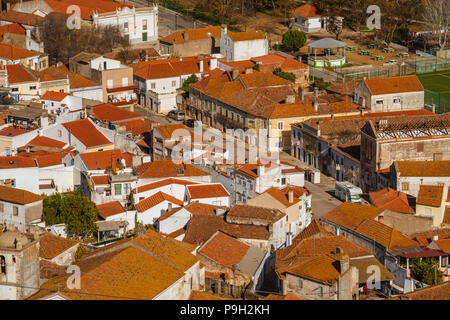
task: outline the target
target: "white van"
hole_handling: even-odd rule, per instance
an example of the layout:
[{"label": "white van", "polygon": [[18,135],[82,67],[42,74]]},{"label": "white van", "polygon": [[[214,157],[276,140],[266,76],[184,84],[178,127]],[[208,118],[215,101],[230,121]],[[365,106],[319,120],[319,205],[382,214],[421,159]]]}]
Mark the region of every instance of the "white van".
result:
[{"label": "white van", "polygon": [[361,188],[358,187],[349,182],[345,181],[341,181],[343,182],[336,182],[335,187],[335,196],[342,201],[357,203],[361,203],[361,196],[363,192],[362,192]]}]

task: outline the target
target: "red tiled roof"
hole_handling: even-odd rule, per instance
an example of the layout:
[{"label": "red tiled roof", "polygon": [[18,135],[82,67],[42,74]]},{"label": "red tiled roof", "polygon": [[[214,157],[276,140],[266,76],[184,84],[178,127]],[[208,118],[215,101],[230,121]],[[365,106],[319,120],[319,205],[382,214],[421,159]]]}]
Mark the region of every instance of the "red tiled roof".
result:
[{"label": "red tiled roof", "polygon": [[415,211],[410,207],[408,199],[407,194],[399,191],[394,190],[390,188],[385,188],[385,189],[369,193],[370,201],[378,208],[383,210],[388,209],[386,210],[391,210],[397,212],[404,213],[415,214]]},{"label": "red tiled roof", "polygon": [[110,104],[102,104],[93,107],[93,115],[96,119],[105,121],[110,122],[120,121],[130,119],[143,118],[143,115],[124,109],[114,106]]},{"label": "red tiled roof", "polygon": [[[191,132],[185,125],[181,123],[176,123],[178,124],[170,124],[159,126],[155,128],[164,138],[168,139],[172,138],[173,133],[177,130],[179,130],[177,131],[185,130],[186,137],[187,136],[191,136]],[[178,132],[178,136],[180,133],[184,133],[182,132]]]},{"label": "red tiled roof", "polygon": [[293,71],[301,69],[307,69],[308,67],[307,65],[297,60],[280,55],[280,54],[275,53],[273,54],[269,54],[264,56],[254,57],[249,60],[260,63],[263,65],[273,65],[280,68],[284,71]]},{"label": "red tiled roof", "polygon": [[198,250],[198,254],[202,255],[223,266],[228,268],[232,268],[232,267],[240,262],[246,254],[250,246],[220,231],[218,231]]},{"label": "red tiled roof", "polygon": [[93,147],[107,145],[112,144],[94,125],[89,119],[85,118],[85,119],[78,120],[70,122],[67,122],[62,124],[67,130],[71,130],[71,134],[74,136],[82,143],[87,147]]},{"label": "red tiled roof", "polygon": [[[213,26],[211,27],[200,28],[192,29],[180,30],[173,33],[165,37],[160,38],[159,41],[173,44],[178,43],[182,43],[186,41],[190,41],[206,39],[213,37],[220,40],[221,34],[221,26]],[[188,39],[185,39],[185,32],[188,36]]]},{"label": "red tiled roof", "polygon": [[373,219],[377,217],[382,211],[381,209],[374,207],[349,202],[345,202],[340,205],[322,217],[323,218],[334,222],[343,226],[354,230],[366,219]]},{"label": "red tiled roof", "polygon": [[123,157],[125,160],[127,168],[131,166],[131,160],[126,157],[121,153],[120,149],[112,149],[114,150],[109,150],[93,152],[86,153],[80,154],[81,157],[85,165],[87,166],[88,170],[105,170],[109,167],[113,168],[113,165],[120,161]]},{"label": "red tiled roof", "polygon": [[177,58],[161,60],[157,60],[147,61],[143,63],[133,66],[134,71],[134,75],[146,80],[153,79],[166,78],[179,76],[184,75],[188,75],[201,73],[200,70],[199,62],[203,60],[203,72],[209,72],[210,70],[208,63],[211,58],[201,59],[194,57],[188,58],[184,57],[182,58]]},{"label": "red tiled roof", "polygon": [[37,136],[25,144],[28,146],[39,146],[53,148],[63,149],[66,144],[66,143],[50,138],[43,136]]},{"label": "red tiled roof", "polygon": [[177,164],[170,160],[159,160],[147,163],[146,163],[136,168],[137,173],[140,178],[162,178],[175,177],[204,176],[208,176],[208,173],[190,164]]},{"label": "red tiled roof", "polygon": [[0,136],[9,137],[13,137],[21,135],[30,132],[30,130],[19,128],[13,126],[9,126],[0,130]]},{"label": "red tiled roof", "polygon": [[125,210],[118,200],[113,202],[111,202],[103,204],[97,204],[96,206],[99,212],[99,215],[104,219],[111,216],[125,212]]},{"label": "red tiled roof", "polygon": [[17,23],[12,23],[6,25],[0,26],[0,33],[12,33],[16,34],[25,35],[27,30]]},{"label": "red tiled roof", "polygon": [[8,74],[8,82],[11,84],[27,82],[38,82],[38,79],[32,74],[33,73],[21,64],[14,64],[12,65],[6,65],[7,70]]},{"label": "red tiled roof", "polygon": [[394,163],[397,173],[400,173],[400,176],[405,177],[446,177],[450,176],[450,160],[444,160],[440,161],[394,161]]},{"label": "red tiled roof", "polygon": [[434,241],[441,251],[446,252],[444,253],[450,254],[450,239],[439,239]]},{"label": "red tiled roof", "polygon": [[11,10],[7,11],[2,11],[0,14],[0,21],[6,21],[18,23],[25,25],[36,26],[37,26],[45,19],[40,16],[32,14],[20,12],[18,11]]},{"label": "red tiled roof", "polygon": [[0,57],[6,59],[13,60],[17,60],[31,57],[40,56],[44,54],[40,52],[19,48],[8,44],[6,44],[0,43]]},{"label": "red tiled roof", "polygon": [[80,242],[80,241],[57,236],[47,232],[39,236],[40,249],[39,254],[41,258],[50,260],[76,245]]},{"label": "red tiled roof", "polygon": [[409,75],[405,76],[394,77],[384,78],[377,78],[367,79],[363,80],[367,86],[372,95],[390,94],[406,92],[411,92],[424,91],[424,88],[416,75]]},{"label": "red tiled roof", "polygon": [[63,158],[69,154],[69,152],[56,153],[56,152],[23,152],[18,155],[21,157],[26,157],[34,159],[36,161],[39,168],[43,168],[57,165],[61,165],[62,163]]},{"label": "red tiled roof", "polygon": [[217,183],[213,184],[207,184],[187,185],[186,187],[191,199],[213,198],[218,197],[229,197],[230,195],[226,189],[225,189],[221,183]]},{"label": "red tiled roof", "polygon": [[132,193],[137,194],[135,193],[140,193],[158,188],[168,185],[174,184],[183,185],[188,186],[186,185],[199,184],[196,182],[194,182],[186,180],[170,178],[166,179],[165,179],[145,185],[134,188],[133,187]]},{"label": "red tiled roof", "polygon": [[450,206],[446,206],[444,213],[444,215],[442,223],[444,225],[450,225]]},{"label": "red tiled roof", "polygon": [[268,221],[272,223],[278,221],[286,215],[277,209],[272,209],[254,206],[244,205],[234,205],[228,213],[226,217],[227,217],[227,221],[230,221],[229,217],[230,218],[236,217],[243,218]]},{"label": "red tiled roof", "polygon": [[441,284],[435,285],[420,289],[416,289],[415,291],[398,296],[391,298],[393,300],[450,300],[450,280]]},{"label": "red tiled roof", "polygon": [[38,201],[43,199],[43,197],[37,194],[24,190],[16,188],[4,186],[0,185],[0,200],[8,202],[11,202],[24,205],[30,203]]},{"label": "red tiled roof", "polygon": [[36,163],[35,159],[22,157],[18,156],[0,156],[0,169],[21,168],[37,167],[37,163]]},{"label": "red tiled roof", "polygon": [[138,212],[143,212],[155,206],[164,201],[166,201],[170,202],[179,206],[183,206],[183,202],[174,197],[163,192],[160,191],[155,194],[141,201],[135,205],[136,208]]},{"label": "red tiled roof", "polygon": [[52,91],[46,91],[44,95],[41,98],[41,100],[45,100],[56,101],[60,102],[66,98],[69,94],[64,92]]},{"label": "red tiled roof", "polygon": [[265,34],[260,30],[253,30],[241,32],[234,32],[227,30],[227,33],[233,42],[246,41],[260,40],[265,39]]},{"label": "red tiled roof", "polygon": [[416,202],[416,204],[421,205],[437,207],[440,207],[441,205],[443,195],[444,187],[442,186],[420,185],[418,194]]},{"label": "red tiled roof", "polygon": [[107,175],[101,175],[97,176],[91,176],[91,178],[94,184],[98,186],[99,185],[108,185],[109,183],[109,176]]},{"label": "red tiled roof", "polygon": [[372,219],[365,219],[355,230],[355,231],[368,237],[380,243],[384,246],[389,250],[404,248],[417,247],[420,245],[417,242],[409,238],[398,231],[380,222],[376,221]]},{"label": "red tiled roof", "polygon": [[310,3],[306,3],[308,4],[305,4],[296,8],[293,12],[295,15],[308,18],[309,17],[320,17],[321,15],[317,13],[318,9],[317,8],[314,4]]}]

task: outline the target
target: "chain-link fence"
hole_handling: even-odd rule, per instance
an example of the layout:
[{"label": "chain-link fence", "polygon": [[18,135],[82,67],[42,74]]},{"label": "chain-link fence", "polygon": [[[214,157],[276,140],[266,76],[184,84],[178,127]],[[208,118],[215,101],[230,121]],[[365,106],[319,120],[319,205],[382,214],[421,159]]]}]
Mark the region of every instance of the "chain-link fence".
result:
[{"label": "chain-link fence", "polygon": [[429,90],[425,89],[425,102],[426,108],[432,111],[433,111],[433,104],[435,109],[434,112],[437,113],[443,113],[450,112],[450,91],[442,92],[436,92]]}]

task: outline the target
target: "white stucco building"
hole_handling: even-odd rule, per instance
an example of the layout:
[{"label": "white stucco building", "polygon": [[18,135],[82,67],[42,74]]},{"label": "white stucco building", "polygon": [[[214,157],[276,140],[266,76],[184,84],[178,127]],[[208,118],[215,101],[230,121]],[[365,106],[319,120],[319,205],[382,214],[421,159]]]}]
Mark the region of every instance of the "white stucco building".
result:
[{"label": "white stucco building", "polygon": [[247,60],[256,57],[264,56],[268,54],[268,41],[264,33],[260,30],[256,30],[241,32],[232,32],[228,30],[226,25],[222,25],[220,43],[220,54],[228,61],[234,61]]}]

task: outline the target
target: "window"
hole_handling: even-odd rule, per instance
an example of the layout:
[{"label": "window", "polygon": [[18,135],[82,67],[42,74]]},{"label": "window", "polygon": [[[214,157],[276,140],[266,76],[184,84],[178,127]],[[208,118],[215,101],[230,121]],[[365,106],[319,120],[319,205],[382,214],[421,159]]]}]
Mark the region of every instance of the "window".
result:
[{"label": "window", "polygon": [[286,178],[282,178],[281,180],[281,184],[284,185],[286,184]]},{"label": "window", "polygon": [[403,182],[402,185],[402,191],[408,191],[409,189],[409,183],[407,182]]},{"label": "window", "polygon": [[125,22],[124,25],[124,31],[127,32],[128,32],[128,22]]},{"label": "window", "polygon": [[125,184],[124,185],[124,194],[127,195],[131,193],[131,184],[127,183]]},{"label": "window", "polygon": [[4,204],[2,203],[0,203],[0,212],[4,212]]},{"label": "window", "polygon": [[172,81],[172,87],[176,87],[176,81]]},{"label": "window", "polygon": [[383,104],[383,99],[377,99],[376,102],[376,104]]},{"label": "window", "polygon": [[303,282],[300,278],[298,281],[298,288],[301,289],[303,288]]},{"label": "window", "polygon": [[36,86],[30,86],[29,89],[31,90],[35,90],[36,88]]},{"label": "window", "polygon": [[156,88],[156,84],[157,83],[153,82],[151,84],[151,89],[155,89]]},{"label": "window", "polygon": [[111,80],[107,80],[107,88],[112,88],[113,86],[113,80],[109,79]]},{"label": "window", "polygon": [[18,92],[18,88],[12,88],[12,92]]},{"label": "window", "polygon": [[13,206],[13,216],[18,216],[18,214],[19,208],[17,206]]},{"label": "window", "polygon": [[285,122],[281,121],[279,122],[278,123],[278,130],[283,130],[284,128],[284,123]]},{"label": "window", "polygon": [[0,273],[2,274],[6,274],[6,260],[4,256],[0,256]]},{"label": "window", "polygon": [[147,19],[143,19],[142,24],[143,22],[143,30],[147,30]]},{"label": "window", "polygon": [[128,86],[128,79],[129,78],[125,77],[123,78],[122,79],[122,86],[124,87]]},{"label": "window", "polygon": [[58,133],[58,137],[61,137],[62,136],[62,132],[59,128]]},{"label": "window", "polygon": [[115,195],[121,195],[122,193],[122,185],[120,184],[116,184],[114,185]]},{"label": "window", "polygon": [[417,149],[417,152],[423,152],[424,150],[424,142],[420,142],[416,145]]},{"label": "window", "polygon": [[320,297],[323,297],[323,288],[321,287],[318,288],[318,293]]},{"label": "window", "polygon": [[401,102],[401,98],[400,97],[396,97],[393,99],[393,103],[400,103]]}]

